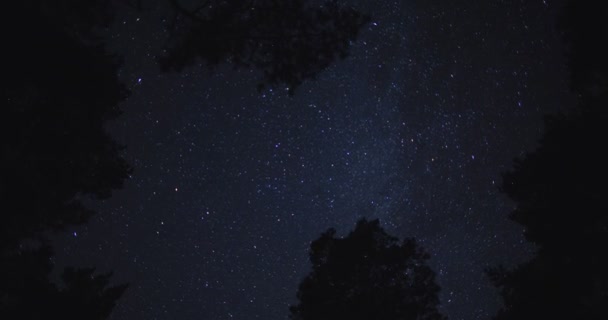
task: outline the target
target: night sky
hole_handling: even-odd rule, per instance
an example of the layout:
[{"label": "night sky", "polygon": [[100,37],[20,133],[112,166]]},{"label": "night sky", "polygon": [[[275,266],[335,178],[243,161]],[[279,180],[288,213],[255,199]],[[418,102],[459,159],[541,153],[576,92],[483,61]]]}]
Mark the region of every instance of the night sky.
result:
[{"label": "night sky", "polygon": [[308,244],[331,226],[345,235],[360,217],[378,218],[387,232],[400,238],[415,237],[432,255],[431,263],[441,286],[442,311],[451,319],[489,319],[501,304],[498,293],[482,270],[500,264],[511,266],[526,259],[533,248],[526,244],[519,228],[507,218],[514,205],[498,190],[503,172],[511,168],[513,159],[534,148],[543,129],[542,116],[567,105],[569,96],[562,48],[554,26],[559,7],[557,2],[537,0],[501,1],[430,1],[412,0],[353,3],[355,7],[373,16],[353,46],[350,56],[296,89],[293,98],[281,87],[256,91],[259,75],[256,71],[222,66],[212,71],[194,66],[180,73],[161,73],[156,63],[165,38],[160,7],[149,5],[141,12],[119,9],[114,26],[107,32],[111,50],[125,56],[121,76],[133,93],[122,105],[124,113],[108,127],[116,139],[126,146],[123,154],[135,170],[125,186],[106,201],[89,203],[99,212],[89,223],[57,238],[57,263],[81,266],[96,266],[99,272],[113,270],[115,283],[130,282],[130,286],[115,308],[111,319],[286,319],[298,285],[309,269]]}]

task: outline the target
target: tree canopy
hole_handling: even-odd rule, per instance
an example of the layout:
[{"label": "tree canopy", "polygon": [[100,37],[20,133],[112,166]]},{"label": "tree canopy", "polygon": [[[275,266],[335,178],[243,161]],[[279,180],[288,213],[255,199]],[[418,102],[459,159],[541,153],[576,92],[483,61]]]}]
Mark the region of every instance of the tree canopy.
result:
[{"label": "tree canopy", "polygon": [[237,67],[255,68],[263,73],[259,88],[269,85],[286,85],[291,94],[305,80],[314,78],[322,71],[338,60],[346,57],[362,26],[369,20],[368,16],[354,9],[339,5],[337,1],[326,1],[318,2],[306,0],[275,1],[271,0],[245,1],[209,0],[199,1],[198,5],[187,8],[178,0],[169,0],[178,15],[172,22],[173,35],[167,46],[167,53],[159,60],[164,70],[180,70],[193,64],[198,60],[209,66],[227,62]]},{"label": "tree canopy", "polygon": [[9,2],[2,15],[2,35],[6,44],[3,48],[3,86],[0,92],[4,107],[0,119],[0,197],[1,202],[0,245],[0,319],[104,319],[108,317],[116,301],[126,289],[126,285],[109,286],[110,274],[94,275],[94,269],[64,269],[61,285],[51,280],[52,252],[47,239],[49,231],[57,231],[86,222],[93,213],[83,202],[86,197],[103,199],[109,197],[114,189],[121,187],[131,170],[120,154],[121,148],[105,131],[105,123],[120,114],[118,105],[127,95],[127,89],[118,79],[119,60],[106,52],[94,29],[102,27],[110,21],[105,10],[107,1],[76,1],[68,0],[52,2],[27,0]]},{"label": "tree canopy", "polygon": [[[94,269],[65,268],[60,285],[50,280],[52,250],[48,244],[48,231],[58,231],[87,222],[94,212],[85,206],[85,198],[105,199],[122,186],[132,170],[121,155],[122,148],[105,130],[106,123],[120,115],[119,103],[127,97],[128,91],[118,78],[120,58],[107,52],[100,31],[110,24],[117,2],[132,3],[128,0],[55,1],[26,0],[8,2],[2,13],[3,58],[2,67],[4,81],[0,94],[4,106],[0,120],[0,255],[0,319],[106,319],[127,285],[109,287],[110,274],[94,275]],[[200,58],[210,66],[226,63],[260,69],[264,76],[262,82],[271,85],[286,84],[291,91],[305,79],[312,78],[339,58],[346,57],[351,43],[367,18],[353,9],[341,7],[334,0],[314,7],[311,1],[204,1],[194,9],[186,9],[178,0],[167,0],[177,14],[171,38],[160,64],[167,69],[181,69]],[[141,1],[137,0],[134,9],[141,9]]]},{"label": "tree canopy", "polygon": [[298,320],[314,319],[318,320],[329,319],[444,319],[437,309],[439,303],[438,294],[440,288],[435,281],[435,274],[426,263],[430,256],[411,238],[399,243],[398,239],[387,234],[380,226],[378,220],[360,220],[353,231],[344,238],[337,238],[335,229],[329,229],[311,244],[310,252],[311,272],[300,284],[297,296],[299,303],[291,307],[291,319]]},{"label": "tree canopy", "polygon": [[[8,44],[4,50],[3,75],[6,84],[0,94],[6,105],[1,121],[1,149],[0,196],[6,208],[0,230],[0,243],[13,245],[23,238],[38,237],[44,230],[59,230],[86,222],[93,212],[82,206],[82,197],[108,198],[113,189],[120,188],[132,169],[120,156],[121,147],[104,130],[105,123],[120,114],[119,103],[127,97],[128,91],[118,79],[119,57],[107,53],[99,31],[112,21],[116,1],[104,0],[85,1],[67,0],[54,1],[26,0],[10,2],[3,15],[3,38]],[[305,0],[277,1],[203,1],[193,8],[186,8],[177,0],[168,0],[176,13],[165,55],[160,60],[162,68],[180,70],[199,59],[211,66],[228,62],[237,67],[249,67],[261,70],[264,76],[260,84],[287,85],[291,91],[306,79],[312,78],[339,58],[345,57],[359,30],[367,20],[367,16],[353,9],[338,5],[336,1],[324,1],[321,5]]]},{"label": "tree canopy", "polygon": [[104,319],[108,318],[117,301],[126,289],[128,285],[109,286],[111,273],[95,275],[95,269],[91,268],[66,268],[61,275],[62,284],[58,285],[49,279],[53,266],[50,259],[52,255],[51,247],[45,246],[34,249],[24,249],[15,254],[2,256],[3,261],[0,265],[0,319],[64,319],[69,320],[92,319]]},{"label": "tree canopy", "polygon": [[130,168],[119,154],[121,147],[106,133],[104,126],[107,121],[119,115],[118,103],[126,97],[128,91],[118,80],[117,71],[120,64],[117,58],[106,53],[102,45],[94,41],[88,31],[90,20],[84,25],[68,19],[95,7],[95,1],[90,2],[90,7],[83,5],[70,15],[61,15],[42,4],[34,6],[33,1],[13,2],[13,10],[6,14],[3,22],[8,24],[3,37],[8,44],[4,49],[3,70],[4,85],[0,94],[4,102],[3,115],[0,119],[1,141],[0,197],[2,201],[3,222],[0,227],[0,242],[3,246],[12,245],[25,238],[38,237],[47,229],[58,230],[87,221],[92,212],[84,207],[81,200],[84,195],[107,199],[113,189],[119,188],[130,172]]},{"label": "tree canopy", "polygon": [[586,103],[585,108],[567,115],[551,117],[547,120],[547,130],[538,149],[517,162],[515,168],[504,176],[503,189],[518,205],[510,217],[524,227],[526,238],[538,246],[538,252],[533,259],[513,270],[493,270],[490,274],[504,297],[505,307],[495,319],[535,319],[544,318],[605,319],[608,315],[604,309],[608,299],[608,255],[604,247],[608,240],[608,207],[605,200],[608,196],[606,184],[608,177],[608,156],[604,149],[604,138],[608,133],[605,125],[608,118],[605,109],[606,103],[597,101]]},{"label": "tree canopy", "polygon": [[567,62],[570,72],[570,83],[572,90],[583,95],[599,95],[608,93],[608,45],[608,29],[606,21],[608,14],[608,4],[604,1],[579,1],[569,0],[562,9],[558,24],[558,28],[566,46],[566,54]]},{"label": "tree canopy", "polygon": [[608,76],[606,43],[608,43],[608,6],[605,2],[570,1],[565,7],[559,26],[566,42],[572,89],[579,97],[579,105],[567,113],[547,117],[545,132],[537,149],[516,161],[513,170],[504,174],[502,189],[518,205],[511,215],[512,220],[523,226],[525,238],[537,245],[537,254],[529,261],[512,270],[500,268],[490,270],[489,274],[503,296],[505,306],[494,318],[499,320],[522,319],[607,319],[608,313],[605,307],[608,302],[608,253],[605,248],[608,238],[608,186],[608,154],[605,150],[608,118]]}]

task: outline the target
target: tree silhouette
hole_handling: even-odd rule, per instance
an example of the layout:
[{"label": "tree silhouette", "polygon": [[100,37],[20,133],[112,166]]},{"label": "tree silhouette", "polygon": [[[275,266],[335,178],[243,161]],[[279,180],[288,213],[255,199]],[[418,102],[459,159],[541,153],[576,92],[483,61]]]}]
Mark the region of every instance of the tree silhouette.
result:
[{"label": "tree silhouette", "polygon": [[82,196],[108,197],[113,189],[119,188],[131,170],[119,154],[121,148],[104,130],[105,123],[119,114],[118,103],[126,97],[127,90],[117,79],[118,62],[116,57],[106,54],[103,47],[87,33],[92,26],[69,21],[70,17],[95,8],[95,0],[69,15],[54,7],[48,8],[43,0],[35,6],[33,1],[14,1],[4,21],[11,28],[3,31],[3,40],[10,44],[4,48],[3,70],[4,84],[0,94],[4,103],[3,114],[0,121],[1,133],[0,162],[0,197],[3,207],[0,228],[0,243],[4,246],[14,247],[21,239],[39,237],[47,229],[60,230],[68,226],[84,223],[93,213],[82,205]]},{"label": "tree silhouette", "polygon": [[109,22],[107,0],[81,1],[72,0],[48,1],[25,0],[8,2],[3,11],[1,33],[6,44],[3,48],[3,86],[0,91],[3,107],[0,119],[0,213],[0,319],[106,319],[115,303],[127,285],[107,288],[110,274],[93,275],[93,269],[65,269],[62,288],[50,280],[52,250],[46,245],[48,233],[86,222],[93,212],[82,203],[86,197],[107,198],[113,189],[119,188],[130,172],[130,168],[120,155],[121,148],[104,130],[105,123],[119,114],[118,103],[126,97],[127,89],[117,80],[118,60],[104,51],[103,44],[93,31]]},{"label": "tree silhouette", "polygon": [[178,15],[172,22],[173,36],[167,47],[167,54],[159,60],[164,70],[180,70],[195,63],[198,58],[210,67],[226,61],[237,67],[252,67],[261,71],[263,76],[259,85],[260,89],[267,85],[286,85],[290,93],[305,80],[313,78],[337,60],[345,58],[348,54],[351,43],[355,40],[360,29],[370,18],[353,9],[339,6],[337,1],[324,1],[320,4],[314,1],[302,0],[277,1],[273,0],[242,1],[210,0],[200,1],[199,5],[191,9],[187,9],[177,0],[169,0]]},{"label": "tree silhouette", "polygon": [[[0,94],[6,105],[1,121],[0,197],[3,201],[3,222],[0,226],[0,243],[4,246],[15,246],[21,239],[38,237],[46,230],[60,230],[86,222],[93,213],[82,205],[82,197],[108,198],[113,189],[120,188],[131,170],[120,154],[121,148],[104,130],[105,123],[121,114],[118,105],[129,93],[117,77],[120,62],[118,57],[106,53],[102,40],[95,31],[109,24],[112,19],[112,1],[104,0],[81,1],[73,0],[45,1],[44,0],[11,1],[3,17],[3,40],[11,45],[4,49],[3,74],[6,84]],[[178,0],[168,0],[178,14],[166,56],[160,60],[162,66],[179,70],[200,58],[210,65],[226,62],[239,66],[255,67],[263,71],[265,84],[288,84],[291,91],[304,80],[313,77],[340,57],[346,56],[348,49],[367,17],[353,9],[341,7],[334,1],[329,1],[320,6],[304,0],[280,1],[205,1],[195,9],[185,9]]]},{"label": "tree silhouette", "polygon": [[495,319],[537,319],[542,318],[603,319],[608,317],[605,306],[608,301],[608,256],[604,244],[608,242],[608,207],[605,200],[608,195],[606,184],[608,177],[608,157],[603,149],[607,116],[605,109],[606,104],[596,100],[597,105],[587,104],[585,109],[565,116],[550,117],[547,121],[547,130],[538,149],[517,162],[514,170],[504,175],[503,189],[518,205],[510,217],[525,228],[525,237],[539,246],[537,255],[530,261],[511,271],[495,270],[490,272],[492,279],[501,290],[506,306]]},{"label": "tree silhouette", "polygon": [[66,268],[62,276],[63,286],[59,287],[48,279],[52,268],[50,260],[52,253],[50,247],[46,246],[35,249],[22,250],[17,254],[2,257],[3,261],[0,265],[0,319],[65,319],[69,320],[86,319],[107,319],[117,300],[126,289],[126,285],[108,287],[111,274],[93,275],[95,269],[80,269]]},{"label": "tree silhouette", "polygon": [[[48,246],[48,231],[60,231],[86,222],[95,213],[84,205],[86,198],[104,199],[123,184],[132,170],[121,156],[122,147],[105,132],[104,124],[120,115],[119,103],[127,97],[128,91],[118,79],[120,60],[117,56],[108,54],[98,32],[111,22],[115,2],[124,2],[141,9],[141,1],[120,0],[60,1],[24,0],[8,2],[3,8],[1,34],[4,41],[2,67],[3,84],[0,94],[4,106],[0,120],[0,298],[0,319],[105,319],[127,286],[108,287],[110,274],[94,275],[94,269],[66,269],[62,278],[64,287],[58,286],[50,280],[52,250]],[[205,1],[203,6],[188,11],[178,1],[168,0],[178,14],[172,39],[167,48],[167,54],[161,61],[165,68],[181,69],[200,57],[210,66],[224,62],[261,69],[267,84],[286,83],[291,91],[304,80],[313,77],[340,57],[346,56],[349,47],[366,18],[355,10],[342,8],[332,1],[316,7],[305,1]]]},{"label": "tree silhouette", "polygon": [[608,319],[608,311],[605,307],[608,303],[608,253],[605,248],[608,238],[608,186],[608,155],[604,149],[607,130],[608,112],[606,108],[608,104],[608,70],[605,66],[608,56],[597,53],[606,51],[603,45],[608,42],[608,6],[604,3],[573,1],[568,4],[560,22],[568,47],[567,55],[571,73],[571,87],[580,97],[579,107],[567,113],[546,118],[546,129],[537,150],[516,161],[514,169],[504,174],[502,189],[518,205],[511,215],[511,219],[523,226],[525,238],[538,246],[538,252],[534,258],[513,270],[498,268],[489,271],[490,276],[502,294],[505,306],[494,319]]},{"label": "tree silhouette", "polygon": [[570,85],[575,92],[584,95],[600,95],[608,93],[608,46],[608,29],[606,21],[608,14],[608,4],[604,1],[577,1],[569,0],[564,7],[558,23],[559,30],[566,45],[566,56],[570,74]]},{"label": "tree silhouette", "polygon": [[445,319],[437,309],[439,302],[437,295],[440,289],[435,282],[435,273],[425,264],[429,257],[416,243],[413,239],[406,239],[400,245],[397,239],[387,234],[379,225],[378,220],[368,221],[363,219],[358,222],[354,231],[344,238],[335,238],[335,229],[329,229],[311,244],[310,255],[313,270],[300,284],[297,296],[299,303],[290,308],[292,320],[352,319]]}]

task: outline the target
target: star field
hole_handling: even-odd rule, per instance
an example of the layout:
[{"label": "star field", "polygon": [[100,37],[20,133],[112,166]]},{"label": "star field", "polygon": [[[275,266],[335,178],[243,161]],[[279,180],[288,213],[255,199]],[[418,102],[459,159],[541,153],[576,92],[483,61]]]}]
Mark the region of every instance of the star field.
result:
[{"label": "star field", "polygon": [[352,229],[359,217],[378,218],[389,233],[399,237],[416,237],[432,256],[431,263],[441,286],[442,311],[451,319],[489,319],[501,304],[497,293],[483,272],[486,267],[500,263],[510,266],[523,260],[533,249],[525,245],[519,229],[506,218],[513,205],[498,191],[502,172],[510,168],[513,158],[534,147],[542,129],[542,114],[556,111],[568,97],[561,47],[553,27],[558,4],[548,1],[491,1],[478,3],[468,1],[388,1],[354,4],[373,15],[347,58],[298,88],[291,98],[282,87],[256,91],[257,73],[247,70],[190,68],[181,73],[161,74],[155,64],[165,37],[157,7],[119,17],[109,33],[111,47],[126,57],[121,76],[133,92],[122,107],[125,113],[108,129],[125,146],[124,156],[136,169],[124,188],[104,202],[90,204],[100,212],[89,224],[55,240],[65,249],[56,256],[60,263],[81,265],[84,260],[102,271],[115,270],[114,281],[132,284],[113,312],[112,319],[286,319],[298,285],[309,269],[307,249],[311,241],[330,226],[343,234]]}]

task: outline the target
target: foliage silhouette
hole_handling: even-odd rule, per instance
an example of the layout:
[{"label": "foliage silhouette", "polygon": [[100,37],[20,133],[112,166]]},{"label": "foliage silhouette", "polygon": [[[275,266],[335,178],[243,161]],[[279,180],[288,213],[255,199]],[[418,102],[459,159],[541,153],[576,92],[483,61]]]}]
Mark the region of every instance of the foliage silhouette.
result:
[{"label": "foliage silhouette", "polygon": [[107,198],[113,189],[119,188],[131,170],[119,154],[121,147],[104,131],[104,124],[119,114],[118,103],[126,97],[127,91],[117,78],[118,60],[105,53],[102,46],[94,41],[87,31],[94,27],[87,23],[83,25],[69,22],[70,18],[95,7],[96,1],[86,2],[92,7],[80,6],[80,10],[68,15],[61,10],[50,10],[43,0],[36,7],[34,1],[12,2],[13,9],[3,19],[8,25],[3,38],[9,45],[4,48],[3,73],[5,81],[1,94],[5,107],[0,121],[1,133],[1,163],[0,196],[4,208],[0,228],[0,243],[4,246],[14,246],[22,239],[40,236],[47,229],[61,230],[68,226],[84,223],[93,213],[82,205],[82,196]]},{"label": "foliage silhouette", "polygon": [[[0,92],[4,106],[0,124],[0,219],[0,319],[106,319],[127,285],[108,288],[110,274],[93,275],[94,269],[66,269],[63,274],[63,287],[59,287],[48,278],[52,268],[52,250],[47,246],[49,233],[85,223],[95,213],[84,205],[86,197],[104,199],[122,185],[132,170],[121,156],[122,147],[105,132],[104,124],[120,115],[119,103],[127,97],[128,91],[118,79],[120,59],[107,53],[99,31],[108,26],[112,19],[114,2],[123,2],[141,10],[141,1],[119,0],[61,1],[25,0],[7,2],[2,14],[3,62],[4,84]],[[223,62],[258,68],[263,71],[265,84],[286,83],[291,91],[305,79],[312,78],[340,57],[347,56],[349,45],[367,18],[356,11],[340,7],[333,1],[318,7],[304,1],[207,1],[206,6],[193,11],[185,9],[176,1],[170,0],[179,15],[167,54],[161,61],[165,68],[181,69],[199,57],[211,66]]]},{"label": "foliage silhouette", "polygon": [[[82,196],[107,198],[113,189],[120,188],[131,169],[120,156],[121,147],[105,133],[103,125],[120,114],[118,105],[127,95],[127,89],[116,79],[120,62],[118,57],[106,53],[100,37],[94,32],[112,21],[112,1],[102,0],[85,1],[69,0],[54,1],[26,0],[11,3],[4,16],[4,40],[12,45],[6,47],[3,72],[8,84],[1,92],[3,101],[9,101],[1,121],[2,133],[0,196],[7,209],[0,231],[0,243],[13,245],[21,239],[38,236],[43,231],[49,229],[61,230],[68,226],[84,223],[93,213],[82,205]],[[346,56],[349,46],[368,17],[352,9],[340,7],[333,0],[315,7],[308,1],[208,1],[195,10],[186,10],[177,0],[168,0],[180,14],[166,55],[160,62],[166,68],[181,69],[199,57],[211,65],[226,61],[239,66],[251,66],[262,69],[267,84],[287,83],[291,91],[305,79],[311,78],[340,57]]]},{"label": "foliage silhouette", "polygon": [[355,40],[360,29],[370,18],[353,9],[339,6],[337,1],[323,1],[322,4],[307,0],[276,1],[272,0],[245,1],[225,0],[204,0],[194,9],[187,9],[177,0],[169,0],[179,15],[173,22],[173,37],[167,47],[167,54],[159,60],[163,70],[180,70],[187,66],[192,65],[199,59],[209,66],[214,66],[224,62],[232,63],[236,67],[252,67],[261,71],[263,76],[258,89],[268,85],[286,85],[290,94],[305,80],[313,78],[337,60],[345,58],[348,54],[351,43]]},{"label": "foliage silhouette", "polygon": [[570,85],[575,92],[585,95],[600,95],[608,93],[608,48],[608,29],[606,21],[608,14],[608,4],[604,1],[575,1],[571,0],[566,3],[558,22],[558,26],[566,46],[566,55],[568,66],[570,70]]},{"label": "foliage silhouette", "polygon": [[608,157],[602,147],[604,138],[607,134],[605,124],[608,119],[605,108],[606,102],[596,101],[597,105],[586,105],[587,110],[575,112],[566,116],[550,117],[547,122],[547,130],[538,149],[516,163],[515,169],[504,176],[503,189],[518,205],[510,217],[524,227],[526,238],[538,245],[537,255],[530,261],[511,271],[501,270],[491,270],[490,275],[503,294],[505,307],[495,319],[537,319],[541,318],[606,319],[608,315],[605,306],[608,301],[608,255],[604,247],[608,240],[608,208],[605,200],[608,195],[606,186]]},{"label": "foliage silhouette", "polygon": [[46,245],[48,233],[86,222],[93,212],[83,204],[84,197],[107,198],[113,189],[119,188],[132,170],[120,156],[121,147],[103,130],[105,123],[119,114],[118,104],[127,96],[127,89],[118,81],[117,72],[120,63],[115,57],[107,54],[94,31],[110,22],[108,0],[85,1],[65,0],[54,1],[27,0],[9,2],[2,15],[2,35],[6,45],[3,49],[3,76],[5,80],[0,93],[4,108],[0,123],[0,199],[1,203],[0,246],[0,319],[106,319],[127,285],[107,288],[110,274],[93,275],[94,269],[65,269],[63,276],[64,289],[57,286],[48,278],[53,267],[51,249]]},{"label": "foliage silhouette", "polygon": [[378,220],[371,221],[359,220],[354,231],[344,238],[335,238],[335,229],[329,229],[311,244],[310,255],[313,270],[300,284],[297,296],[299,301],[297,305],[290,307],[292,320],[352,319],[445,319],[437,309],[439,302],[437,295],[441,288],[435,283],[435,273],[425,264],[429,257],[416,243],[413,239],[406,239],[400,245],[397,239],[387,234],[379,225]]},{"label": "foliage silhouette", "polygon": [[47,246],[35,249],[23,250],[17,254],[2,256],[3,260],[0,266],[0,318],[5,319],[106,319],[113,308],[117,299],[122,295],[127,285],[108,287],[109,279],[112,274],[93,275],[95,269],[80,269],[66,268],[62,276],[64,286],[60,288],[49,280],[49,275],[52,269],[50,259],[52,255],[51,249]]},{"label": "foliage silhouette", "polygon": [[563,32],[568,48],[567,56],[570,69],[572,89],[580,96],[579,107],[566,114],[546,117],[546,129],[537,150],[516,161],[514,169],[504,174],[502,189],[518,205],[511,215],[511,219],[523,226],[525,238],[538,246],[538,252],[534,258],[511,271],[500,268],[489,270],[489,275],[502,294],[505,306],[494,318],[499,320],[516,319],[608,319],[608,312],[605,307],[608,303],[608,253],[605,248],[608,238],[608,188],[606,184],[608,180],[608,154],[604,151],[608,113],[608,82],[607,56],[604,44],[608,42],[608,5],[602,2],[570,1],[560,20],[560,28]]}]

